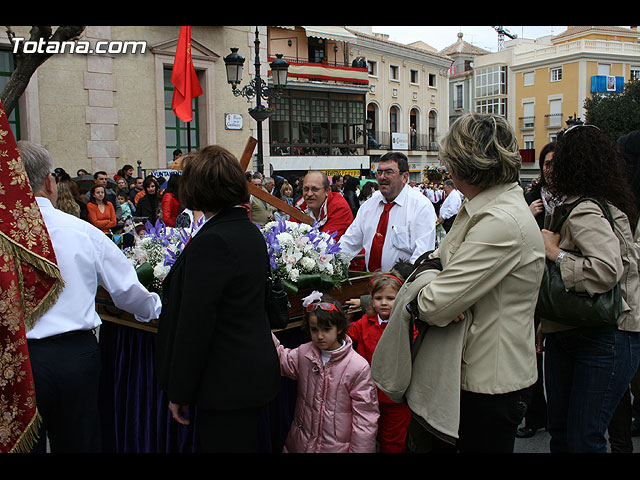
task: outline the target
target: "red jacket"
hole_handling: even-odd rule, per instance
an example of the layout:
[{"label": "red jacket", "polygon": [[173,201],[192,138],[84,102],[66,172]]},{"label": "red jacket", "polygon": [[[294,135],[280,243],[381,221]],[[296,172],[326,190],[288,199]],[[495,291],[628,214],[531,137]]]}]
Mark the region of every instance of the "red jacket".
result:
[{"label": "red jacket", "polygon": [[[366,359],[370,366],[372,358],[376,347],[388,322],[379,323],[377,315],[370,316],[366,314],[351,324],[347,333],[356,345],[355,351]],[[379,402],[394,403],[385,393],[378,389],[378,396]],[[414,340],[417,333],[414,330]]]},{"label": "red jacket", "polygon": [[[319,221],[320,225],[319,230],[330,234],[336,232],[335,240],[338,241],[353,221],[354,219],[351,209],[345,198],[338,192],[330,192],[321,212]],[[303,196],[296,204],[296,207],[309,215],[306,203]],[[291,217],[290,221],[298,222],[295,218]]]},{"label": "red jacket", "polygon": [[175,227],[176,218],[180,211],[180,204],[172,193],[164,193],[161,201],[162,209],[163,221],[167,227]]}]

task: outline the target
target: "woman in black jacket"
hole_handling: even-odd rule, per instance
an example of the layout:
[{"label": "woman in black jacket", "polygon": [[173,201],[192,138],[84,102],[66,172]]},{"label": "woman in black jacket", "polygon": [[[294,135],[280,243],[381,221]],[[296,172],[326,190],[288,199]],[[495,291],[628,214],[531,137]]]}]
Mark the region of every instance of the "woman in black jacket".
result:
[{"label": "woman in black jacket", "polygon": [[148,219],[151,224],[155,225],[161,206],[161,196],[159,183],[154,176],[150,175],[145,178],[143,184],[143,188],[145,192],[145,195],[139,199],[136,208],[136,216],[149,218]]},{"label": "woman in black jacket", "polygon": [[225,149],[217,146],[208,146],[187,159],[178,193],[186,208],[204,212],[205,222],[185,247],[163,283],[163,307],[159,322],[156,358],[158,382],[169,398],[172,415],[180,423],[189,423],[184,414],[187,405],[197,405],[197,427],[200,452],[253,452],[258,450],[258,433],[262,408],[275,398],[280,388],[280,368],[265,309],[265,288],[269,262],[266,243],[261,233],[249,219],[246,209],[241,206],[249,200],[247,181],[237,159]]}]

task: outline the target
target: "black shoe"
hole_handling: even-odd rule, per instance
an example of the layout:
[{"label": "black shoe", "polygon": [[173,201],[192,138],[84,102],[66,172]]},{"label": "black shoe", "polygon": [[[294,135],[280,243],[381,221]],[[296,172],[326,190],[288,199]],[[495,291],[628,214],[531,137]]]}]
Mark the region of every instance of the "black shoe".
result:
[{"label": "black shoe", "polygon": [[518,428],[516,435],[517,438],[530,438],[534,436],[538,429],[536,428],[529,427],[525,426],[525,427]]}]

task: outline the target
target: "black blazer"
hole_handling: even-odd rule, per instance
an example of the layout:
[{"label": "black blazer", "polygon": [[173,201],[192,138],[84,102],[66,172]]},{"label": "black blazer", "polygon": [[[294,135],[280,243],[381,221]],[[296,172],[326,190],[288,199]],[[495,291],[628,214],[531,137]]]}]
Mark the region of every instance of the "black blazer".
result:
[{"label": "black blazer", "polygon": [[257,407],[266,404],[276,396],[281,384],[279,361],[271,336],[270,328],[265,309],[265,283],[269,260],[265,241],[261,233],[249,219],[245,208],[232,208],[220,212],[202,226],[180,255],[163,283],[163,304],[156,341],[156,375],[160,387],[167,392],[169,400],[180,405],[194,404],[203,409],[225,410]]}]

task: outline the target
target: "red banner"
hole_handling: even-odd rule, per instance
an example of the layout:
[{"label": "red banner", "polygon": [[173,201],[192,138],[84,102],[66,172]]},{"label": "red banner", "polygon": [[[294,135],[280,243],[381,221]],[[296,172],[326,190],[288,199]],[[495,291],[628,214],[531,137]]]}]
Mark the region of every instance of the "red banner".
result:
[{"label": "red banner", "polygon": [[181,26],[180,33],[175,56],[171,80],[174,87],[172,102],[172,108],[176,116],[186,123],[192,121],[192,99],[201,95],[203,92],[197,77],[193,63],[191,52],[191,26]]},{"label": "red banner", "polygon": [[41,420],[36,405],[36,397],[26,337],[26,333],[35,323],[55,302],[63,286],[50,238],[24,169],[4,108],[0,103],[0,427],[0,453],[29,452],[37,437],[37,430]]}]

